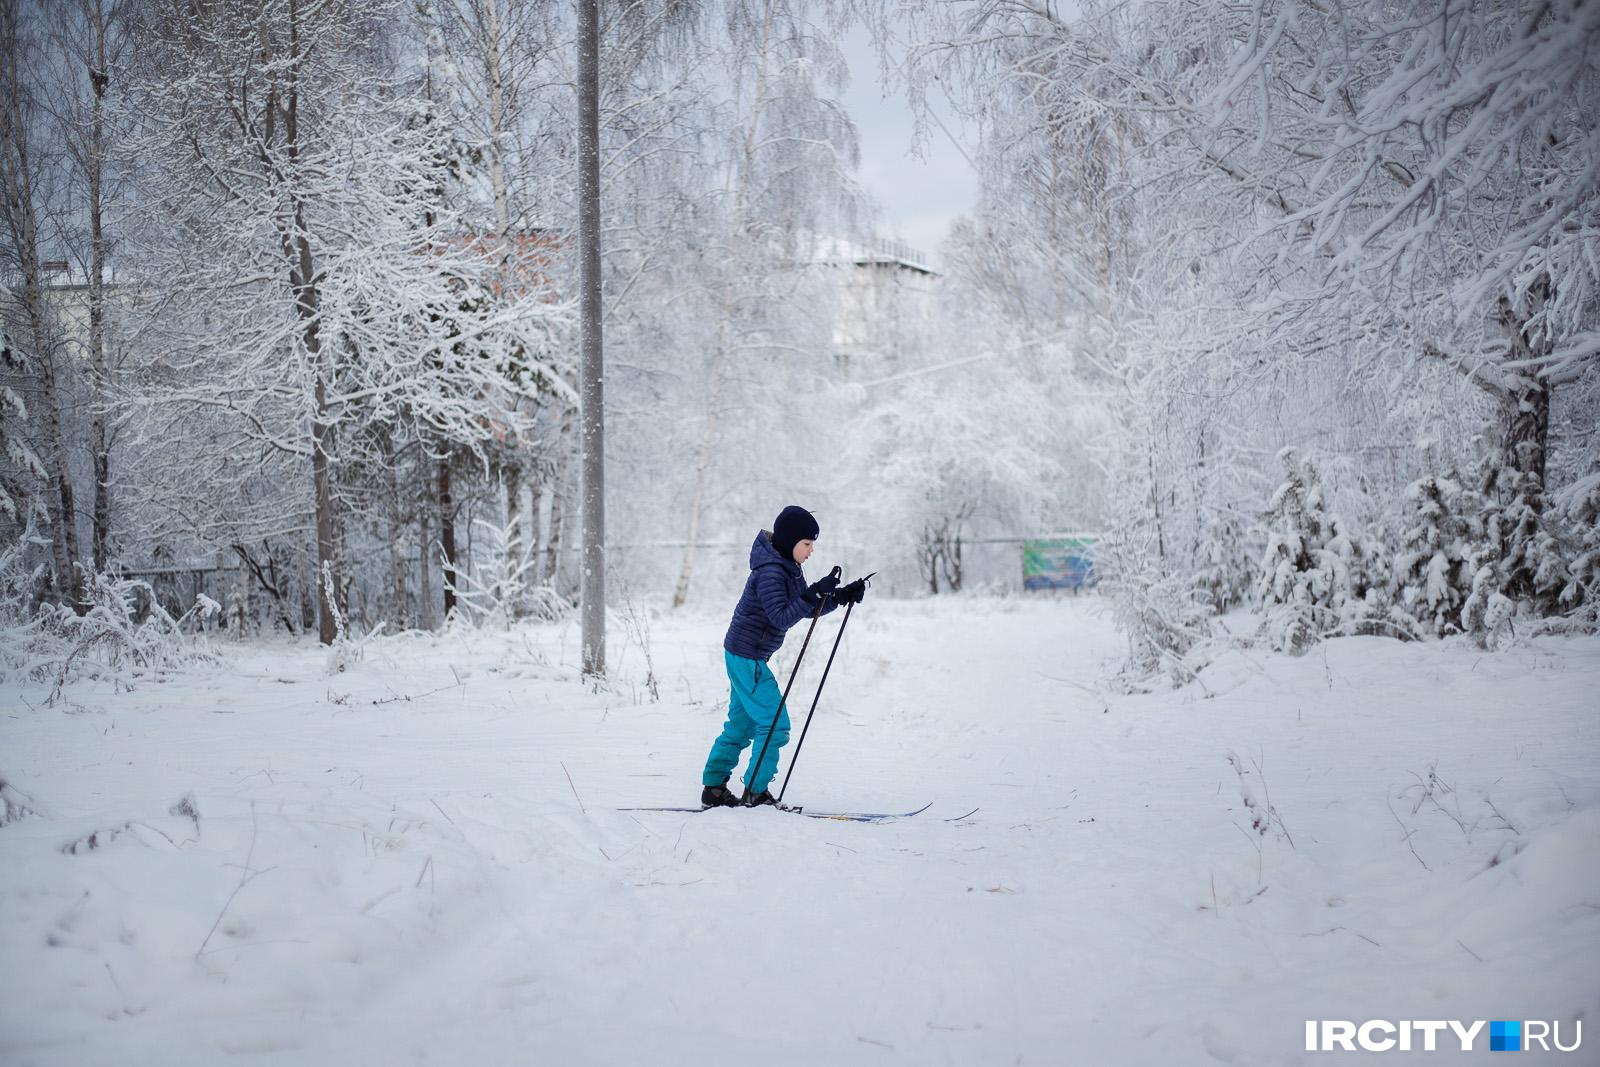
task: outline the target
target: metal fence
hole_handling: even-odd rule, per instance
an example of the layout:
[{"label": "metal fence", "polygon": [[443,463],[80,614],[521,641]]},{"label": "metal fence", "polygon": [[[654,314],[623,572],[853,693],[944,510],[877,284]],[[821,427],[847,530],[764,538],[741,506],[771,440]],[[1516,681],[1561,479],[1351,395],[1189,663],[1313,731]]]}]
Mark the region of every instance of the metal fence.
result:
[{"label": "metal fence", "polygon": [[[191,608],[200,594],[215,600],[224,610],[207,624],[216,628],[272,626],[286,621],[297,629],[312,624],[314,595],[304,587],[306,576],[288,575],[280,599],[273,600],[232,552],[211,557],[125,565],[119,573],[148,582],[161,605],[175,616]],[[607,546],[608,600],[614,604],[665,605],[672,601],[683,566],[685,542],[680,541],[618,542]],[[877,596],[920,597],[934,592],[926,574],[918,563],[915,542],[872,546],[831,540],[819,547],[806,569],[811,578],[820,578],[834,563],[842,566],[847,580],[875,570],[873,589]],[[1039,538],[993,537],[961,541],[961,591],[1018,594],[1027,591],[1026,552]],[[688,601],[691,606],[720,610],[737,597],[748,575],[749,541],[718,541],[698,544],[693,555]],[[388,566],[368,559],[352,578],[348,611],[352,624],[364,630],[383,618]],[[579,564],[579,545],[571,543],[562,546],[554,583],[557,592],[573,599]],[[442,571],[436,565],[432,572],[432,620],[442,618]],[[415,553],[404,564],[410,583],[410,614],[416,616]],[[952,592],[948,580],[941,574],[939,593]],[[473,566],[464,551],[461,566]]]}]

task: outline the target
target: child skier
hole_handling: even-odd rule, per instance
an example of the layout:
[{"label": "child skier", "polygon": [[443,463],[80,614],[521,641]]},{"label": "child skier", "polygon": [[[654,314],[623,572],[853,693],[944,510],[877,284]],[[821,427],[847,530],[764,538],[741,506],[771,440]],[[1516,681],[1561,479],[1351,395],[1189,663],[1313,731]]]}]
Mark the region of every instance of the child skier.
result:
[{"label": "child skier", "polygon": [[[824,615],[840,604],[859,603],[864,597],[865,583],[862,578],[841,587],[838,578],[832,574],[807,586],[801,566],[810,556],[820,528],[811,513],[793,504],[779,514],[771,531],[760,531],[750,550],[750,573],[724,639],[724,656],[731,689],[728,718],[708,757],[703,774],[702,805],[713,806],[775,804],[767,787],[775,773],[779,751],[789,738],[790,724],[780,689],[765,661],[781,647],[787,629],[813,614],[821,602]],[[743,797],[736,797],[726,786],[745,746],[753,746],[750,763],[754,765],[765,745],[766,753],[759,767],[747,766]]]}]

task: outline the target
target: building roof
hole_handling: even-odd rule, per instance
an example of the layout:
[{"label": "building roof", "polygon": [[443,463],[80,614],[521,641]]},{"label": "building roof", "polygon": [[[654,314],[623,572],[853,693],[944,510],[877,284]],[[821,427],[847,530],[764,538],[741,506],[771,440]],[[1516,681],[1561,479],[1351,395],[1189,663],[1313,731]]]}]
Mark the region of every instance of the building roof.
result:
[{"label": "building roof", "polygon": [[921,251],[902,241],[882,238],[869,238],[859,240],[837,237],[817,237],[811,259],[816,262],[841,264],[847,263],[859,266],[876,265],[896,266],[932,276],[938,274],[929,265],[928,257]]}]

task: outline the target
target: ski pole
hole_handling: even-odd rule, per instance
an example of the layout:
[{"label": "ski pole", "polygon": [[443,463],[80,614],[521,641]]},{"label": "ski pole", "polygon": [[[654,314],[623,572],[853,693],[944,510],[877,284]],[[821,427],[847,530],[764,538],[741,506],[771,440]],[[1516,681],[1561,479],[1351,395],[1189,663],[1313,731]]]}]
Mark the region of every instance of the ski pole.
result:
[{"label": "ski pole", "polygon": [[[777,799],[780,805],[796,762],[829,672],[855,604],[854,601],[846,606],[846,613],[831,651],[821,679],[798,740]],[[863,583],[875,575],[868,574]]]},{"label": "ski pole", "polygon": [[[788,695],[795,681],[804,655],[827,598],[820,596],[790,677],[783,692],[759,754],[749,768],[749,778],[753,781],[770,745],[771,736],[776,727],[777,719],[784,709]],[[836,565],[829,574],[836,579],[842,575],[842,569]]]}]

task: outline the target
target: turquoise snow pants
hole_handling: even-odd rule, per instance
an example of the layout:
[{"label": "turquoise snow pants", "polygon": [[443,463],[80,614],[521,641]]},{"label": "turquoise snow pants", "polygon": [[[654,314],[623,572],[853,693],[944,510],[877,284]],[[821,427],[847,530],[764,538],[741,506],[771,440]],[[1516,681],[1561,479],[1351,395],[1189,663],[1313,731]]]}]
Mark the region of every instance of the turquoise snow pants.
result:
[{"label": "turquoise snow pants", "polygon": [[725,650],[725,662],[731,689],[728,716],[721,733],[712,746],[703,774],[703,785],[721,785],[729,779],[745,746],[753,746],[751,758],[752,764],[766,742],[768,731],[773,735],[760,768],[748,768],[743,780],[748,792],[757,793],[767,789],[775,773],[779,752],[790,737],[790,723],[778,683],[765,662],[739,657]]}]

